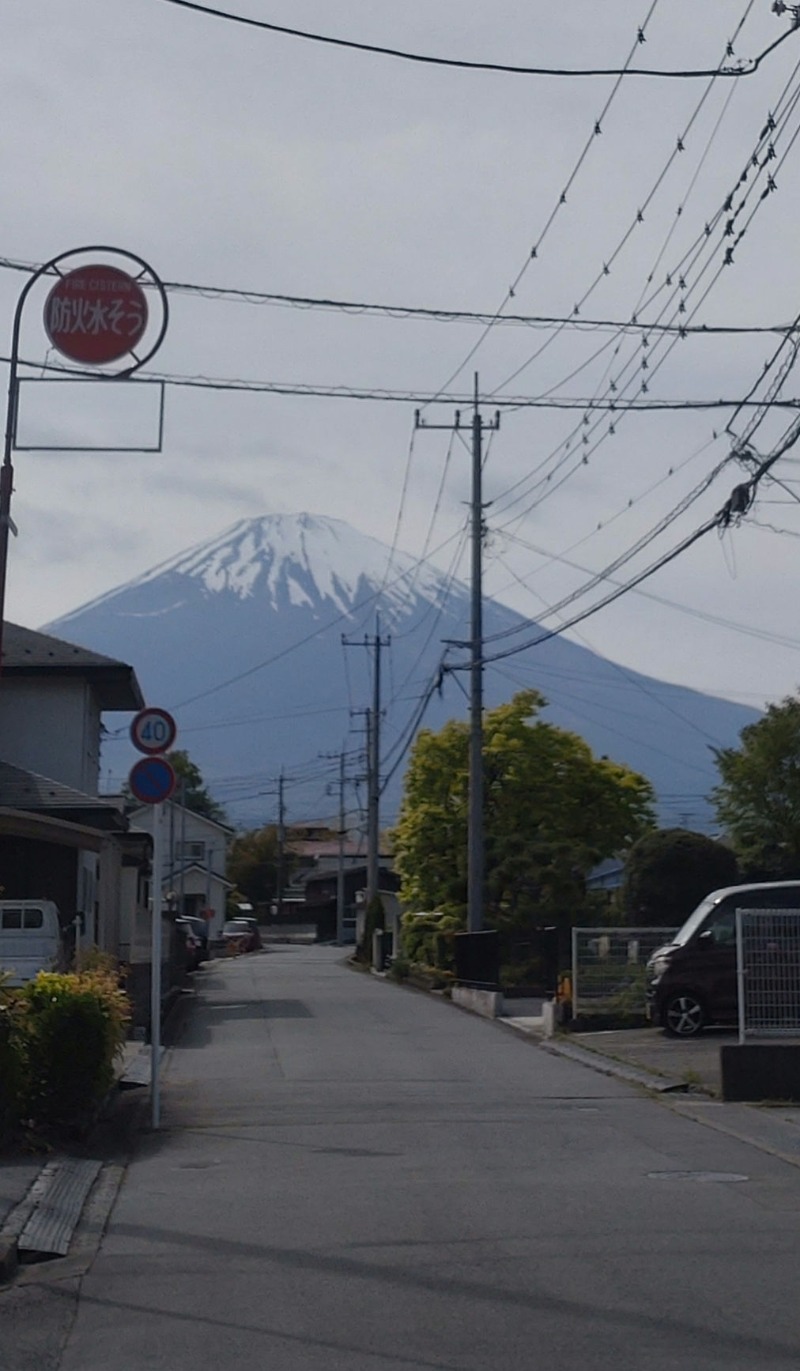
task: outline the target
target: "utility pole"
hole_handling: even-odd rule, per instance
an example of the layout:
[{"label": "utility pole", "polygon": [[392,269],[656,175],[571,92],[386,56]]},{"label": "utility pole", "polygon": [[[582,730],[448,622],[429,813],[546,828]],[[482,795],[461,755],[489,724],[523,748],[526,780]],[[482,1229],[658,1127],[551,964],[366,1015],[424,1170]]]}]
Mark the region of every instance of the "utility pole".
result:
[{"label": "utility pole", "polygon": [[[484,858],[483,787],[483,610],[482,563],[484,529],[482,484],[483,462],[483,436],[486,431],[496,431],[500,426],[499,411],[489,423],[483,421],[479,405],[479,378],[475,372],[473,410],[471,422],[471,494],[470,507],[471,555],[470,698],[468,834],[468,861],[467,932],[479,932],[483,930]],[[453,425],[427,424],[416,411],[415,428],[461,429],[461,414],[457,410]]]},{"label": "utility pole", "polygon": [[[336,946],[341,947],[344,942],[344,841],[347,836],[347,815],[344,804],[345,773],[344,768],[346,754],[342,750],[341,753],[321,753],[321,757],[325,757],[329,761],[338,760],[338,857],[336,869]],[[326,794],[331,795],[334,787],[332,782],[326,789]]]},{"label": "utility pole", "polygon": [[336,942],[338,947],[343,944],[343,933],[345,898],[344,867],[345,819],[345,755],[343,750],[340,754],[339,785],[339,821],[336,901]]},{"label": "utility pole", "polygon": [[383,638],[380,631],[380,615],[376,614],[376,634],[371,638],[366,634],[362,641],[350,641],[343,635],[342,640],[344,646],[361,646],[374,649],[372,707],[367,712],[367,773],[368,795],[367,828],[367,880],[366,899],[368,903],[377,896],[379,879],[380,805],[380,731],[381,709],[381,650],[391,644],[391,636]]},{"label": "utility pole", "polygon": [[[338,758],[339,764],[338,789],[339,801],[337,878],[336,887],[336,946],[343,946],[343,930],[345,903],[344,860],[344,848],[346,832],[345,789],[345,751],[335,754],[321,754],[324,758],[331,759]],[[331,793],[333,786],[327,787],[327,793]]]},{"label": "utility pole", "polygon": [[283,903],[285,828],[285,808],[284,797],[285,777],[283,767],[278,778],[278,846],[276,870],[276,908],[279,921],[282,915]]}]

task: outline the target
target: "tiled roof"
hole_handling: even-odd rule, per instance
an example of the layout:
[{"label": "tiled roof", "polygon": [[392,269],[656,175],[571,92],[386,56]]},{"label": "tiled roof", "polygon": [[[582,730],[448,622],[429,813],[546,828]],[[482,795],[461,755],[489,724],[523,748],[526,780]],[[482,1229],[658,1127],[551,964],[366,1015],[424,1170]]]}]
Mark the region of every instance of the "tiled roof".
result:
[{"label": "tiled roof", "polygon": [[99,827],[123,829],[126,825],[124,818],[117,807],[109,802],[83,793],[52,779],[16,767],[0,760],[0,806],[24,811],[54,813],[67,817],[67,811],[85,816],[90,815],[92,823]]},{"label": "tiled roof", "polygon": [[143,707],[144,701],[135,673],[130,665],[52,636],[11,623],[4,623],[3,628],[2,668],[8,678],[49,675],[67,675],[83,677],[91,681],[100,698],[101,708],[109,710],[135,710]]}]

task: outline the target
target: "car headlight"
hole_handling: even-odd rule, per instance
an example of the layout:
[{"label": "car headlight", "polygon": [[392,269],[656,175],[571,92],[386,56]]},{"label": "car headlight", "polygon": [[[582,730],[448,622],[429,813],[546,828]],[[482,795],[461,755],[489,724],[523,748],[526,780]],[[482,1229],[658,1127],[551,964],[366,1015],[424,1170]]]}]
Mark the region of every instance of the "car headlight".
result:
[{"label": "car headlight", "polygon": [[648,980],[651,985],[656,985],[662,978],[669,964],[668,958],[657,958],[648,964],[647,972]]}]

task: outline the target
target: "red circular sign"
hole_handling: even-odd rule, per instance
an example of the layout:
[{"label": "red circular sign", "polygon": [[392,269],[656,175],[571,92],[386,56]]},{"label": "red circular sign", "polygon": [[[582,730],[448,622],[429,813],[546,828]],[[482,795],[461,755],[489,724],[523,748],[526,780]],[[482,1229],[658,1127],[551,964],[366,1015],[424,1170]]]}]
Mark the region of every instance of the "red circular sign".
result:
[{"label": "red circular sign", "polygon": [[63,276],[49,293],[44,310],[45,328],[53,346],[73,361],[97,365],[115,361],[132,351],[143,337],[148,321],[147,301],[143,289],[133,277],[116,267],[100,264],[76,269]]},{"label": "red circular sign", "polygon": [[172,716],[165,710],[155,707],[146,707],[135,716],[130,727],[130,737],[133,744],[139,751],[149,754],[165,753],[171,749],[176,737],[176,725]]}]

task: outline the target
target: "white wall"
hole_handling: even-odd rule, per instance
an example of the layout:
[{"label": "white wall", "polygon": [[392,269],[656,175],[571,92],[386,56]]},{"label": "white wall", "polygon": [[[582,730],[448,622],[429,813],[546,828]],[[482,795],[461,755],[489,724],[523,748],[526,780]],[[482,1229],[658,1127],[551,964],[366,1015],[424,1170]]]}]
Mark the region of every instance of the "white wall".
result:
[{"label": "white wall", "polygon": [[[231,836],[225,828],[172,802],[163,805],[163,853],[164,891],[174,890],[178,896],[203,895],[203,903],[215,911],[209,925],[209,933],[212,938],[218,935],[225,918],[227,892],[224,882],[227,848]],[[137,828],[153,833],[154,823],[153,806],[142,806],[131,815],[131,822]],[[180,855],[181,845],[201,842],[204,846],[203,856],[182,861]],[[181,875],[180,867],[187,865],[194,860],[204,869],[200,872],[188,870]]]},{"label": "white wall", "polygon": [[3,679],[3,708],[0,714],[0,757],[10,764],[45,776],[93,796],[98,795],[100,732],[100,714],[92,691],[85,681],[49,680],[43,677],[27,680]]}]

